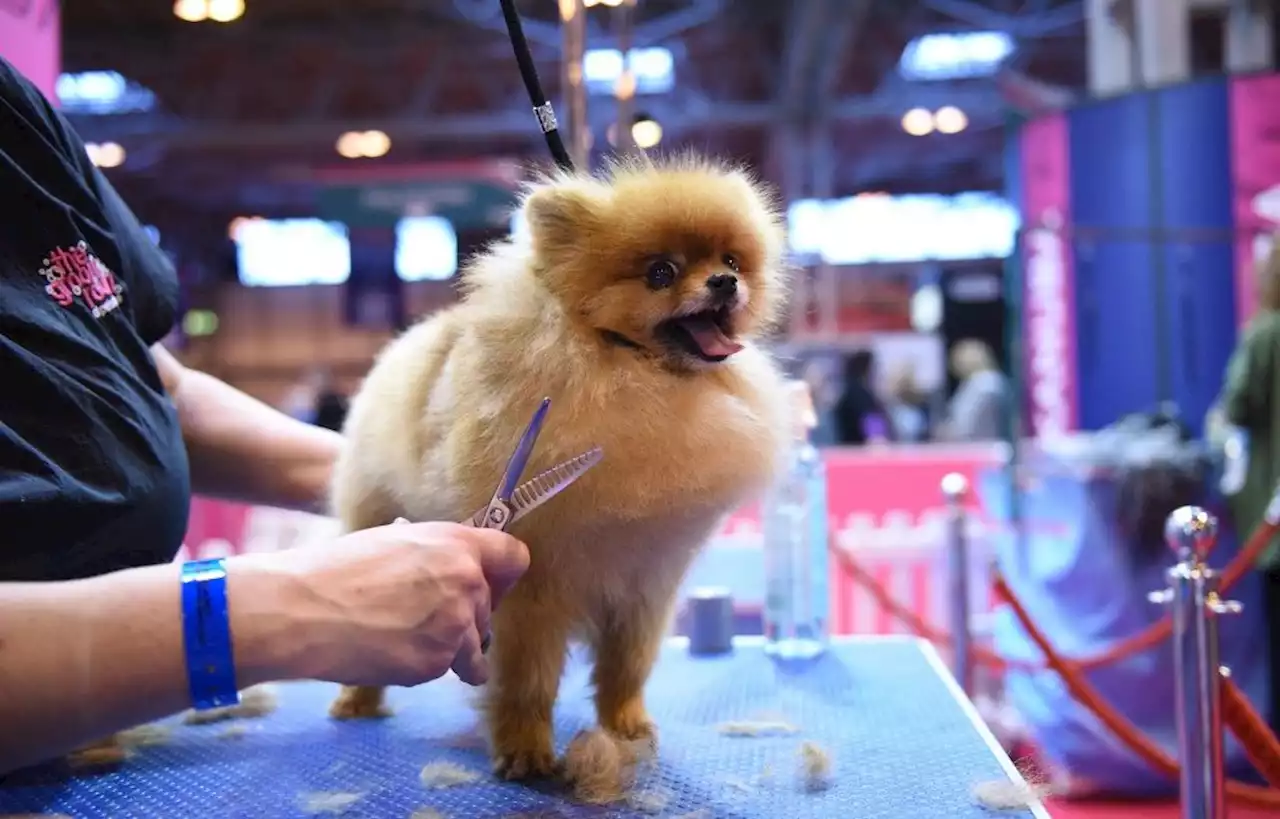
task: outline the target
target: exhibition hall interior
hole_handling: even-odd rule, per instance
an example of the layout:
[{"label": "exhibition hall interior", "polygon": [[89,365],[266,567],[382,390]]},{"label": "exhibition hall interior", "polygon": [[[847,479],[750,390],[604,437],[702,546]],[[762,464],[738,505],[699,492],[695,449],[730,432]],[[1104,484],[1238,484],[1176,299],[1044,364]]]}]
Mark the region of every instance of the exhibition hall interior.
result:
[{"label": "exhibition hall interior", "polygon": [[[0,0],[0,257],[0,472],[0,524],[19,535],[12,565],[0,549],[0,720],[0,734],[49,737],[0,748],[0,815],[119,819],[449,818],[888,819],[1254,819],[1280,812],[1280,244],[1280,82],[1274,0]],[[477,529],[508,529],[528,563],[501,584],[481,557],[480,602],[409,615],[357,612],[355,600],[437,600]],[[468,618],[434,672],[379,676],[373,645],[400,628],[425,652],[461,607]],[[276,613],[274,585],[247,592],[257,566],[325,601],[326,636]],[[73,603],[72,588],[97,582],[140,607],[115,627],[108,604]],[[64,666],[38,651],[88,630],[117,634]],[[253,614],[300,659],[259,671]],[[418,580],[388,539],[403,525],[432,541]],[[33,601],[59,592],[78,616],[39,633]],[[144,609],[146,572],[164,570],[172,597]],[[330,452],[309,465],[303,498],[299,446]],[[324,556],[363,553],[376,571]]]}]

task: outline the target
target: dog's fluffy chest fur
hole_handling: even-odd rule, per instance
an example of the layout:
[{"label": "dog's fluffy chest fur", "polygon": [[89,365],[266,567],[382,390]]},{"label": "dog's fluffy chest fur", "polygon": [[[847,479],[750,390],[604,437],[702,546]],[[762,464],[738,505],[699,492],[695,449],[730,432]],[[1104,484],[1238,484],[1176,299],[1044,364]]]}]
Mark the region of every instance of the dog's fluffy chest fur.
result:
[{"label": "dog's fluffy chest fur", "polygon": [[[611,377],[606,369],[586,384],[567,377],[562,381],[531,379],[527,389],[543,388],[552,399],[552,412],[535,467],[543,468],[594,446],[603,447],[604,460],[578,482],[512,530],[529,543],[533,554],[533,574],[584,606],[605,605],[624,596],[665,598],[674,592],[694,556],[730,512],[763,491],[777,469],[785,443],[786,418],[778,376],[767,356],[750,348],[722,372],[679,377],[656,373],[639,376],[627,368]],[[504,446],[519,430],[514,426],[503,434]],[[581,612],[584,620],[594,619],[590,612]]]}]

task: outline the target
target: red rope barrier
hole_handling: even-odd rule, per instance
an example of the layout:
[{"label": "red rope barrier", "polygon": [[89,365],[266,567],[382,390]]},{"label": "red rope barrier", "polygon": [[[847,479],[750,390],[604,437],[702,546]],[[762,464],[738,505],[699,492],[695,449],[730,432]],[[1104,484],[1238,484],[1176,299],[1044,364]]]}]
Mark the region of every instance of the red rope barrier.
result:
[{"label": "red rope barrier", "polygon": [[[1171,634],[1171,621],[1168,617],[1099,655],[1077,661],[1059,656],[997,569],[993,579],[993,590],[1006,603],[1046,660],[1044,667],[1059,673],[1073,697],[1090,709],[1105,726],[1147,764],[1173,779],[1179,775],[1179,764],[1099,695],[1082,672],[1152,646]],[[1228,795],[1241,802],[1266,807],[1280,807],[1280,741],[1230,678],[1223,680],[1222,695],[1223,719],[1244,747],[1247,757],[1272,787],[1260,787],[1232,780],[1226,783]],[[883,607],[921,636],[935,643],[946,643],[948,636],[934,629],[918,615],[895,601],[878,581],[832,540],[830,547],[841,567]],[[1263,523],[1253,534],[1242,551],[1223,573],[1221,589],[1225,590],[1240,579],[1280,528],[1271,523]],[[974,660],[1005,669],[1022,666],[1010,663],[984,647],[973,648]]]},{"label": "red rope barrier", "polygon": [[1229,677],[1223,680],[1221,701],[1223,719],[1241,743],[1248,759],[1272,788],[1280,788],[1280,742],[1265,721]]},{"label": "red rope barrier", "polygon": [[[855,582],[871,595],[878,605],[904,624],[917,635],[939,646],[945,646],[951,641],[951,636],[933,627],[912,610],[897,602],[874,576],[858,565],[846,550],[833,546],[833,551],[842,569],[848,573]],[[974,660],[988,666],[1004,671],[1012,667],[1030,671],[1041,670],[1043,666],[1011,662],[989,650],[979,646],[972,646],[971,650]]]},{"label": "red rope barrier", "polygon": [[[898,603],[871,573],[857,565],[849,551],[836,545],[833,540],[831,550],[842,568],[873,597],[879,606],[902,622],[918,635],[938,645],[948,645],[952,638],[947,633],[934,627],[908,608]],[[1141,631],[1120,640],[1101,653],[1085,657],[1064,659],[1084,672],[1108,665],[1156,646],[1172,635],[1172,619],[1167,615]],[[1224,594],[1250,570],[1258,558],[1280,531],[1280,525],[1264,521],[1253,533],[1239,553],[1223,571],[1219,590]],[[1006,659],[978,645],[971,648],[973,661],[1003,672],[1011,670],[1026,672],[1042,671],[1049,667],[1046,663]]]},{"label": "red rope barrier", "polygon": [[[1078,667],[1058,655],[1045,635],[1031,619],[1025,608],[997,571],[993,585],[998,595],[1004,598],[1028,635],[1046,657],[1050,667],[1060,675],[1073,697],[1091,710],[1100,721],[1133,752],[1151,766],[1171,778],[1176,778],[1179,773],[1178,763],[1147,738],[1130,721],[1117,711],[1099,695]],[[1260,806],[1280,807],[1280,791],[1231,780],[1226,783],[1227,794],[1241,801]],[[1268,760],[1267,751],[1254,745],[1252,751],[1259,759]],[[1228,679],[1224,689],[1235,687]],[[1246,737],[1238,737],[1243,743]]]}]

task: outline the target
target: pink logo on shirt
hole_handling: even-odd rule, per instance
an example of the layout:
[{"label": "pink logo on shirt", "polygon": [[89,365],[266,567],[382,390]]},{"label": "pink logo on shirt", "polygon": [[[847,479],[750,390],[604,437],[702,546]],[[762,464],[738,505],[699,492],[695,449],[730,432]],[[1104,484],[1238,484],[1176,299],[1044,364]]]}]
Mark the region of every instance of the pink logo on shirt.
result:
[{"label": "pink logo on shirt", "polygon": [[56,248],[43,259],[40,273],[46,281],[45,291],[62,307],[71,307],[78,299],[88,306],[94,318],[100,318],[119,307],[123,296],[123,289],[110,269],[90,251],[84,240],[69,248]]}]

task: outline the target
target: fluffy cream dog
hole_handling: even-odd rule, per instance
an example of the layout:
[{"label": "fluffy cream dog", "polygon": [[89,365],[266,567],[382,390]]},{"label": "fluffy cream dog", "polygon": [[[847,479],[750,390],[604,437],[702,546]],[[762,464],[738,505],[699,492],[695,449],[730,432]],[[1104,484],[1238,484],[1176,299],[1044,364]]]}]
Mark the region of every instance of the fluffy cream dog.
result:
[{"label": "fluffy cream dog", "polygon": [[[787,284],[780,213],[758,185],[741,169],[689,156],[658,161],[638,160],[612,166],[600,176],[560,174],[530,186],[522,205],[530,236],[498,243],[472,262],[464,275],[465,296],[458,305],[429,317],[386,348],[353,401],[346,429],[350,444],[335,473],[334,509],[349,531],[389,523],[396,518],[460,520],[486,503],[530,415],[544,395],[553,399],[549,417],[527,475],[599,445],[605,461],[555,499],[517,524],[512,532],[531,547],[531,569],[493,614],[492,679],[482,694],[496,772],[511,779],[548,775],[555,769],[551,716],[571,639],[584,641],[593,652],[596,707],[601,727],[620,739],[657,741],[642,692],[666,632],[679,585],[697,551],[731,511],[759,494],[779,471],[788,438],[787,400],[779,372],[755,342],[782,315]],[[342,719],[380,714],[382,689],[345,688],[331,712]]]}]

